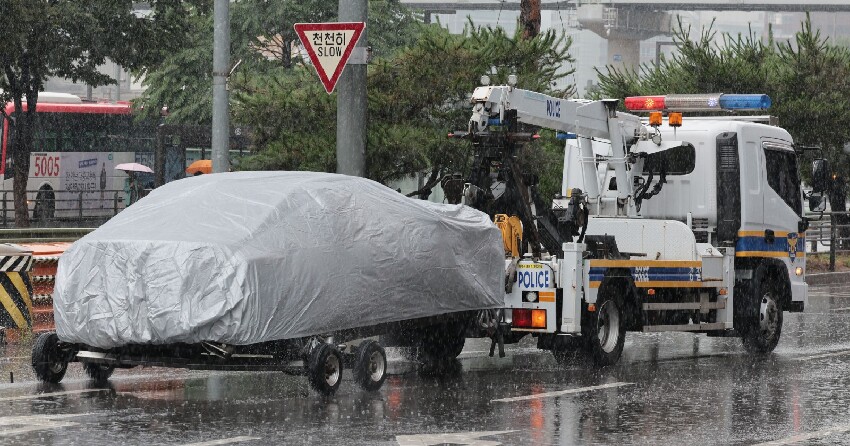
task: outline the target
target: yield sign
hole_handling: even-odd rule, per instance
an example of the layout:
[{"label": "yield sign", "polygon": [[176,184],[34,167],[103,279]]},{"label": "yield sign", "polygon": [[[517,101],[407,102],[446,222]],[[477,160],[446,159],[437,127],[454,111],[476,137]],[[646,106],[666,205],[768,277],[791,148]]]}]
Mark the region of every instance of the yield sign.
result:
[{"label": "yield sign", "polygon": [[332,92],[351,54],[365,27],[365,22],[333,22],[331,23],[298,23],[293,26],[307,52],[327,92]]}]

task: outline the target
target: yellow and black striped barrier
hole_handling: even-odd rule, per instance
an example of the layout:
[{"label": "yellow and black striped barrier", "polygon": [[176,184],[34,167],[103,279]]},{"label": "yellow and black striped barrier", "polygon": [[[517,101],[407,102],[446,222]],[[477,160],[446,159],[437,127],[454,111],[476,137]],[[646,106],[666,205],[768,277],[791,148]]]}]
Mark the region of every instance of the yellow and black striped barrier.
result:
[{"label": "yellow and black striped barrier", "polygon": [[29,276],[33,261],[32,253],[10,244],[1,244],[0,249],[0,329],[12,329],[31,330],[33,323],[32,298],[32,283]]}]

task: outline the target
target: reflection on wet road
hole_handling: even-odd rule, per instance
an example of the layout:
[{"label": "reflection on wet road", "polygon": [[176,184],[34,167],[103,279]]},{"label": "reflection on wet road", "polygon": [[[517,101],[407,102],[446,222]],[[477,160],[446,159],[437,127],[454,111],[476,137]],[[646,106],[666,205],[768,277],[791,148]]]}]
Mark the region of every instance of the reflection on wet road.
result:
[{"label": "reflection on wet road", "polygon": [[850,286],[812,288],[806,314],[786,314],[782,340],[775,353],[763,359],[747,355],[736,338],[713,338],[683,334],[628,334],[623,360],[615,367],[597,370],[579,358],[566,367],[558,366],[549,353],[537,351],[531,338],[508,349],[508,358],[488,358],[489,343],[470,339],[456,369],[445,375],[418,369],[389,349],[391,375],[380,393],[365,393],[347,376],[335,398],[322,398],[309,390],[306,379],[272,372],[246,373],[198,372],[153,368],[117,371],[107,386],[98,387],[86,380],[78,364],[71,365],[63,384],[51,386],[36,383],[29,366],[28,346],[8,346],[0,365],[0,444],[40,444],[51,445],[90,444],[170,445],[337,444],[425,445],[598,444],[741,444],[850,444]]}]

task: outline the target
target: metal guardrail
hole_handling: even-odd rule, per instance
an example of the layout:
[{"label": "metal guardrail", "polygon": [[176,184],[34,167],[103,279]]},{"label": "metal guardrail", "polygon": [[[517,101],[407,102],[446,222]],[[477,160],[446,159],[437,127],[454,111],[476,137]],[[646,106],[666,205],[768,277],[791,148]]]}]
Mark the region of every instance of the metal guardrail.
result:
[{"label": "metal guardrail", "polygon": [[[835,267],[836,255],[840,253],[850,253],[850,212],[824,212],[822,213],[807,213],[806,216],[809,220],[809,227],[806,232],[807,252],[811,253],[828,252],[830,257],[829,271],[835,271]],[[827,250],[822,250],[822,248],[827,248]]]},{"label": "metal guardrail", "polygon": [[17,229],[0,229],[0,243],[36,243],[67,242],[76,241],[94,230],[96,228],[21,228]]},{"label": "metal guardrail", "polygon": [[[122,190],[72,191],[56,190],[45,191],[31,190],[26,192],[29,204],[30,222],[31,227],[49,228],[60,227],[97,227],[104,223],[125,208],[126,191]],[[15,214],[13,192],[4,190],[0,195],[0,228],[14,228]]]}]

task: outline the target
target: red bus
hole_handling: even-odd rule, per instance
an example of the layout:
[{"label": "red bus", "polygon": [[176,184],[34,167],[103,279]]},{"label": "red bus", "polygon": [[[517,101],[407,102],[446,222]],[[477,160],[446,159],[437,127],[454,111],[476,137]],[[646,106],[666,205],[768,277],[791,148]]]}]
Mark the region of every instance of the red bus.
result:
[{"label": "red bus", "polygon": [[[86,103],[76,96],[67,94],[41,93],[36,107],[33,147],[31,154],[27,196],[32,217],[36,220],[97,217],[109,217],[125,206],[126,172],[114,170],[119,163],[138,162],[153,168],[156,137],[155,123],[140,123],[132,116],[130,103]],[[3,119],[0,137],[0,171],[3,175],[2,196],[3,215],[8,219],[13,213],[13,192],[12,158],[9,152],[14,136],[8,120]],[[14,104],[6,104],[6,114],[15,119]],[[142,184],[153,183],[153,176],[142,178]]]}]

